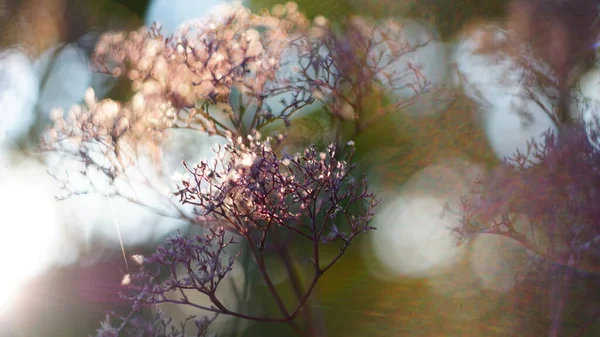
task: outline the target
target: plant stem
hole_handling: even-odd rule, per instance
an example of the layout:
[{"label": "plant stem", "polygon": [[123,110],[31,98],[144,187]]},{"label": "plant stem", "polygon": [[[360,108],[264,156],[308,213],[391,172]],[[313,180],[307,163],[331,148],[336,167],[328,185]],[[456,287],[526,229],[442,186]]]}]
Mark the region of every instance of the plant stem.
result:
[{"label": "plant stem", "polygon": [[250,249],[257,263],[260,272],[280,311],[283,316],[287,318],[291,318],[291,317],[285,306],[270,277],[268,273],[264,259],[264,256],[262,252],[257,252],[255,243],[252,239],[250,234],[246,234],[245,236],[248,241]]},{"label": "plant stem", "polygon": [[549,335],[549,337],[559,337],[562,323],[562,316],[566,303],[569,293],[569,288],[571,281],[573,271],[569,265],[568,270],[564,271],[559,271],[560,278],[557,283],[558,283],[557,288],[553,292],[556,296],[555,302],[550,304],[554,306],[551,311],[552,313],[552,320]]},{"label": "plant stem", "polygon": [[300,309],[304,309],[304,316],[310,336],[314,337],[322,335],[321,330],[313,320],[317,317],[308,304],[302,302],[305,292],[302,288],[301,277],[296,268],[287,248],[279,243],[278,235],[274,229],[272,232],[272,236],[277,252],[277,253],[282,260],[289,276],[292,286],[297,298]]}]

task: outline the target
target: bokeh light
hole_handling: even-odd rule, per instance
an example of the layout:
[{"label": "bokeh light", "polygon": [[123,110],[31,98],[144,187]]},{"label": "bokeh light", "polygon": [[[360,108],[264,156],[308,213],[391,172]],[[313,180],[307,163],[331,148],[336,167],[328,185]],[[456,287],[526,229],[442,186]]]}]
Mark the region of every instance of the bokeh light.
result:
[{"label": "bokeh light", "polygon": [[0,52],[0,107],[2,112],[0,115],[0,147],[7,138],[13,139],[27,131],[33,122],[34,116],[34,109],[38,99],[39,80],[31,61],[30,57],[22,50],[16,49],[8,49]]},{"label": "bokeh light", "polygon": [[414,196],[401,196],[389,202],[378,215],[376,223],[377,230],[372,236],[373,246],[381,263],[390,271],[396,274],[414,277],[425,277],[451,265],[456,260],[458,251],[454,237],[450,233],[449,229],[457,219],[450,217],[441,218],[445,201],[431,196]]},{"label": "bokeh light", "polygon": [[440,161],[416,173],[403,187],[399,192],[383,191],[384,200],[387,200],[375,218],[375,227],[379,229],[371,235],[372,248],[376,253],[380,262],[390,274],[412,277],[429,277],[443,273],[460,259],[465,250],[457,245],[458,241],[451,230],[459,225],[459,215],[449,211],[458,207],[461,196],[468,193],[480,169],[466,160],[459,158],[450,158]]},{"label": "bokeh light", "polygon": [[52,266],[70,263],[74,262],[76,257],[71,250],[72,245],[66,242],[68,236],[61,227],[55,207],[55,201],[52,195],[52,186],[49,178],[41,165],[31,161],[25,161],[8,168],[0,167],[0,207],[2,211],[0,218],[3,242],[0,248],[0,254],[3,258],[0,263],[0,267],[3,273],[0,279],[0,313],[7,308],[15,297],[26,296],[26,292],[21,292],[20,285],[31,278],[37,276]]}]

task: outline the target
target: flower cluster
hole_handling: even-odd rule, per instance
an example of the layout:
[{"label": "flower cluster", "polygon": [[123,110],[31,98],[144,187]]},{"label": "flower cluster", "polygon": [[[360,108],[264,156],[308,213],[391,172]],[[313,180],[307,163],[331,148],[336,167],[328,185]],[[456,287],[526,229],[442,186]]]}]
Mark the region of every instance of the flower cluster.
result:
[{"label": "flower cluster", "polygon": [[[363,50],[367,51],[367,67],[373,71],[372,75],[377,83],[386,90],[394,93],[394,107],[404,108],[416,103],[420,96],[434,97],[435,103],[450,99],[454,95],[451,83],[447,80],[450,74],[450,70],[445,59],[446,47],[435,30],[421,23],[417,20],[403,19],[399,20],[389,19],[374,24],[364,20],[354,19],[353,24],[354,30],[360,32]],[[423,113],[431,113],[427,111]]]},{"label": "flower cluster", "polygon": [[[599,193],[598,188],[600,181],[597,166],[600,161],[600,153],[591,146],[582,125],[562,128],[560,138],[556,138],[552,133],[546,133],[544,143],[529,142],[528,153],[518,153],[514,156],[505,160],[504,164],[479,181],[477,190],[472,194],[462,199],[462,224],[458,231],[462,238],[479,233],[493,233],[510,237],[523,243],[527,248],[549,260],[576,266],[584,258],[593,258],[598,255],[600,244],[600,227],[597,220],[600,215],[597,207]],[[531,158],[539,159],[541,163],[531,167]]]},{"label": "flower cluster", "polygon": [[[593,271],[600,260],[600,213],[598,208],[600,179],[598,168],[600,161],[600,153],[590,144],[583,122],[560,128],[560,137],[556,137],[552,132],[547,132],[540,143],[532,141],[527,144],[527,150],[505,159],[502,165],[479,179],[473,192],[461,199],[460,210],[456,214],[460,215],[460,222],[455,230],[461,241],[478,234],[491,234],[503,236],[519,242],[529,255],[524,273],[518,275],[517,288],[531,284],[542,289],[543,302],[547,304],[551,315],[550,336],[558,336],[572,285],[576,281],[595,277]],[[592,319],[580,329],[582,336],[600,315],[598,311]]]},{"label": "flower cluster", "polygon": [[[216,293],[218,285],[232,269],[237,255],[227,255],[228,247],[236,244],[232,236],[227,234],[223,227],[211,227],[206,234],[187,237],[178,234],[168,239],[165,245],[161,246],[150,256],[146,257],[136,255],[132,258],[140,267],[139,271],[125,276],[123,283],[129,290],[121,296],[133,302],[133,309],[127,317],[110,312],[97,333],[97,337],[118,336],[124,332],[128,336],[151,337],[182,337],[189,336],[185,331],[192,332],[194,336],[206,336],[209,326],[221,313],[226,314],[230,313],[219,300]],[[199,317],[191,316],[183,322],[173,322],[171,318],[165,317],[160,309],[151,319],[142,318],[142,310],[149,306],[162,303],[171,303],[190,306],[212,313],[211,317],[205,316]],[[207,295],[211,302],[211,307],[196,303],[189,299],[183,290],[191,290]],[[115,328],[110,322],[112,317],[122,323]]]},{"label": "flower cluster", "polygon": [[[116,337],[125,332],[127,336],[138,337],[186,337],[190,336],[203,337],[208,337],[208,326],[213,322],[216,317],[210,318],[206,316],[199,318],[191,315],[188,320],[177,324],[169,318],[164,317],[164,313],[159,311],[150,319],[146,319],[132,315],[136,311],[132,311],[129,315],[124,317],[113,312],[109,313],[101,324],[94,337]],[[122,323],[116,327],[112,325],[111,318],[118,320]],[[195,330],[193,334],[188,333],[191,329]]]},{"label": "flower cluster", "polygon": [[149,100],[139,93],[135,94],[130,102],[124,104],[110,99],[97,100],[93,89],[86,90],[84,106],[76,105],[71,108],[66,117],[61,109],[56,109],[52,111],[53,126],[43,141],[43,149],[63,152],[76,157],[81,157],[87,166],[93,166],[105,172],[107,176],[113,179],[135,160],[134,154],[139,144],[159,155],[158,149],[164,138],[166,130],[174,124],[176,115],[175,110],[168,101],[157,99]]},{"label": "flower cluster", "polygon": [[[236,255],[229,256],[227,252],[228,247],[236,243],[231,235],[228,235],[223,227],[209,228],[207,234],[188,237],[177,235],[167,240],[166,245],[158,247],[155,253],[144,259],[141,265],[141,271],[129,276],[130,289],[136,294],[129,299],[134,300],[134,309],[147,304],[154,304],[172,301],[166,297],[169,292],[177,292],[181,289],[193,289],[209,296],[217,306],[223,307],[214,296],[218,286],[228,272],[232,270]],[[166,281],[161,282],[161,278],[166,271],[169,275]],[[184,296],[182,304],[190,304]],[[184,276],[179,275],[182,267],[184,271]]]},{"label": "flower cluster", "polygon": [[226,100],[232,88],[237,86],[256,95],[261,94],[267,80],[272,79],[278,69],[281,54],[287,46],[294,31],[307,26],[307,19],[297,11],[297,6],[291,4],[264,15],[254,15],[240,4],[232,4],[219,9],[219,16],[214,15],[208,20],[200,22],[191,21],[179,29],[178,34],[173,37],[164,37],[156,27],[146,30],[145,28],[127,35],[120,33],[104,35],[97,45],[96,58],[100,65],[116,63],[113,69],[105,69],[117,74],[126,70],[128,78],[133,81],[133,89],[147,95],[155,95],[161,97],[169,97],[175,107],[193,107],[196,102],[210,100]]},{"label": "flower cluster", "polygon": [[[302,237],[316,243],[342,239],[345,247],[358,234],[372,229],[369,224],[373,217],[377,200],[368,192],[365,178],[356,181],[351,172],[354,166],[345,160],[351,160],[354,151],[352,143],[340,153],[333,143],[320,153],[313,147],[307,148],[303,153],[279,155],[271,148],[270,139],[261,142],[259,133],[245,139],[238,137],[217,152],[217,158],[212,163],[202,162],[192,167],[185,166],[192,177],[191,181],[184,180],[177,193],[182,203],[197,206],[198,221],[221,221],[233,231],[245,237],[264,250],[270,227],[285,228]],[[359,214],[352,214],[353,210],[366,201],[367,210]],[[258,239],[253,237],[256,232],[260,233]],[[345,231],[342,224],[348,226]]]}]

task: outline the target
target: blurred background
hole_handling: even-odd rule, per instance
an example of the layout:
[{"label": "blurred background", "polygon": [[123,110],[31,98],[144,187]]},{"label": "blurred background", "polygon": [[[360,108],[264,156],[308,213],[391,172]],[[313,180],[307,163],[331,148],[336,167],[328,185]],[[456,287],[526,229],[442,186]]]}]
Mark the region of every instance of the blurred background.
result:
[{"label": "blurred background", "polygon": [[[417,42],[424,32],[435,38],[431,45],[410,55],[438,87],[449,91],[441,97],[422,95],[412,106],[382,118],[355,139],[361,168],[382,200],[374,225],[379,229],[361,238],[320,282],[312,307],[321,316],[329,336],[546,336],[550,320],[545,290],[549,281],[543,276],[526,287],[514,286],[527,267],[527,250],[508,239],[481,235],[458,247],[449,229],[459,220],[452,214],[440,217],[446,205],[457,206],[481,173],[499,163],[499,157],[523,147],[523,139],[540,136],[529,129],[511,130],[512,121],[495,118],[494,108],[484,111],[465,97],[452,74],[453,64],[472,65],[481,77],[482,90],[496,79],[498,71],[488,58],[459,59],[454,50],[477,22],[504,22],[507,17],[507,0],[297,0],[300,10],[311,18],[321,14],[336,24],[356,14],[376,20],[390,18],[406,23],[410,38]],[[118,298],[121,280],[128,270],[123,254],[148,253],[176,230],[189,231],[188,224],[172,217],[161,216],[119,198],[106,198],[100,193],[54,200],[61,193],[60,184],[47,173],[47,169],[77,169],[73,164],[51,156],[33,156],[42,133],[51,121],[51,108],[68,108],[82,102],[86,88],[93,87],[98,97],[125,98],[130,85],[91,71],[88,60],[99,35],[110,30],[132,30],[155,21],[161,22],[165,32],[171,33],[185,20],[200,17],[221,0],[84,1],[68,0],[0,0],[0,229],[0,271],[0,336],[86,336],[94,334],[107,309],[124,310],[129,305]],[[573,283],[563,322],[564,336],[574,334],[600,305],[599,278],[590,269],[590,277]],[[184,134],[169,142],[166,163],[175,173],[181,158],[206,158],[216,141],[208,138],[197,139]],[[288,332],[273,325],[226,320],[217,326],[219,336],[283,336]],[[328,132],[318,107],[293,124],[291,133],[302,142],[310,142]],[[257,286],[240,306],[253,306],[255,311],[268,311],[264,289]],[[280,2],[273,0],[244,0],[244,4],[256,12]],[[256,270],[241,270],[235,281],[243,284]],[[600,335],[598,323],[585,336]],[[410,93],[398,92],[399,97],[410,98]],[[547,120],[540,127],[552,127]],[[504,97],[497,97],[499,107]]]}]

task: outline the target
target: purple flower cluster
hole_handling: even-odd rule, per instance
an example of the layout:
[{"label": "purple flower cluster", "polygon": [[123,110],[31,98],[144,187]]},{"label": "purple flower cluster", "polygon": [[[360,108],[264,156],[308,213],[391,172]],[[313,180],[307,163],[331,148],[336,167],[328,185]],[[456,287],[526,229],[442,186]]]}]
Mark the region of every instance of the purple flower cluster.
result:
[{"label": "purple flower cluster", "polygon": [[[159,311],[150,319],[146,319],[139,316],[132,316],[137,312],[133,311],[125,317],[112,312],[107,315],[105,320],[101,322],[101,326],[96,333],[95,337],[115,337],[122,335],[137,337],[185,337],[189,336],[204,337],[208,336],[208,326],[213,322],[216,317],[210,318],[206,316],[199,318],[191,316],[183,322],[176,324],[169,318],[164,317],[163,312]],[[111,317],[116,318],[122,322],[117,328],[111,325]],[[192,324],[195,329],[195,333],[191,334],[188,333]]]},{"label": "purple flower cluster", "polygon": [[[494,234],[510,238],[522,244],[530,254],[529,267],[526,273],[519,276],[522,285],[532,282],[545,282],[543,294],[549,304],[551,315],[549,336],[559,336],[570,288],[574,280],[595,276],[588,271],[596,267],[600,261],[600,175],[598,168],[600,163],[600,152],[589,143],[584,124],[579,124],[562,127],[559,138],[549,132],[544,136],[544,141],[539,144],[532,142],[528,144],[526,153],[520,153],[505,159],[502,165],[479,179],[473,193],[461,199],[461,222],[455,230],[461,240],[477,234]],[[583,335],[600,316],[599,310],[581,329],[579,335]],[[539,163],[532,166],[532,157]]]},{"label": "purple flower cluster", "polygon": [[[462,208],[462,222],[458,232],[462,238],[479,233],[492,233],[510,237],[524,244],[527,248],[549,260],[570,264],[580,260],[582,254],[590,253],[593,257],[597,255],[600,242],[600,215],[599,200],[600,172],[597,167],[600,162],[600,153],[591,146],[582,124],[562,128],[559,138],[549,132],[545,135],[543,144],[529,143],[527,153],[517,153],[511,158],[507,158],[501,166],[479,179],[476,190],[471,195],[463,197]],[[527,227],[519,226],[514,220],[516,214],[526,218]],[[532,158],[541,163],[530,167]]]},{"label": "purple flower cluster", "polygon": [[[265,246],[270,228],[275,226],[284,228],[305,239],[315,242],[328,242],[338,238],[344,242],[344,247],[358,234],[372,229],[368,224],[372,219],[377,201],[367,189],[367,183],[364,177],[357,181],[351,173],[354,166],[345,160],[351,160],[354,151],[352,142],[339,153],[335,145],[330,144],[324,152],[317,151],[314,146],[309,147],[301,154],[279,156],[271,147],[269,139],[262,141],[250,136],[246,139],[237,138],[217,152],[217,159],[211,163],[202,162],[193,167],[185,166],[192,177],[192,181],[182,181],[183,188],[176,192],[183,204],[197,205],[200,221],[219,221],[236,233],[243,236],[262,250]],[[368,210],[360,214],[353,214],[352,209],[366,201],[368,205]]]}]

